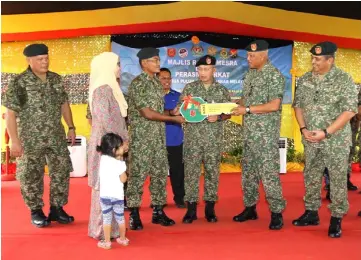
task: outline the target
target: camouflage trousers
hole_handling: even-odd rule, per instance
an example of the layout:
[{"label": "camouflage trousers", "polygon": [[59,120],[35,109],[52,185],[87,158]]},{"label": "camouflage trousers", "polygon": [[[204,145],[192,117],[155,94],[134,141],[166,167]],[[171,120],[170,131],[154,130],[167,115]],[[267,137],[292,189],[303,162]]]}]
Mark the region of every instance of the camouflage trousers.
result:
[{"label": "camouflage trousers", "polygon": [[244,141],[242,161],[242,179],[243,199],[245,207],[250,207],[256,204],[259,199],[259,185],[261,180],[262,182],[267,200],[269,204],[270,211],[274,213],[281,213],[284,209],[286,205],[286,201],[283,197],[279,173],[280,169],[280,159],[278,143],[278,138],[267,138],[263,137],[262,139],[255,141],[251,138]]},{"label": "camouflage trousers", "polygon": [[59,147],[36,147],[38,148],[33,148],[31,152],[25,152],[22,157],[18,158],[17,163],[17,179],[19,180],[20,184],[21,193],[26,205],[32,210],[39,209],[44,206],[43,198],[44,180],[44,167],[47,162],[49,168],[50,186],[50,205],[60,207],[66,205],[68,201],[69,185],[70,174],[73,170],[69,153],[66,147],[63,152],[59,152]]},{"label": "camouflage trousers", "polygon": [[335,217],[341,217],[346,214],[349,208],[347,189],[347,172],[349,153],[349,147],[331,147],[319,148],[305,143],[304,147],[305,149],[305,157],[306,161],[304,171],[304,181],[306,193],[304,197],[305,205],[306,210],[310,210],[317,211],[321,206],[321,196],[322,176],[326,166],[328,170],[330,179],[331,202],[328,207],[331,211],[331,215]]},{"label": "camouflage trousers", "polygon": [[129,174],[126,194],[128,207],[140,207],[143,191],[143,187],[146,177],[149,175],[151,179],[149,188],[151,195],[151,203],[154,205],[165,205],[167,196],[166,187],[168,172],[168,163],[166,147],[163,145],[158,145],[144,144],[144,142],[131,142],[129,152]]},{"label": "camouflage trousers", "polygon": [[199,202],[199,185],[201,173],[201,164],[204,163],[204,192],[203,201],[218,201],[218,192],[220,168],[221,156],[220,146],[218,141],[208,140],[206,143],[201,137],[197,140],[186,140],[184,146],[184,156],[185,178],[184,182],[185,188],[185,201],[192,202]]}]

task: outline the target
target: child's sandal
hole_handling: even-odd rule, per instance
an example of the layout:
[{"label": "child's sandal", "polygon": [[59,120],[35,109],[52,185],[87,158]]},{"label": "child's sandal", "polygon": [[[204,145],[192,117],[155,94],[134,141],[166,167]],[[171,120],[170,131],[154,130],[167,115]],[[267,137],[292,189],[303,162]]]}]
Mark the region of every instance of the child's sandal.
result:
[{"label": "child's sandal", "polygon": [[120,238],[118,238],[117,237],[116,242],[123,246],[128,246],[129,244],[129,239],[125,238],[124,240]]},{"label": "child's sandal", "polygon": [[103,240],[99,241],[97,245],[98,245],[98,247],[105,249],[111,249],[111,242],[107,242]]}]

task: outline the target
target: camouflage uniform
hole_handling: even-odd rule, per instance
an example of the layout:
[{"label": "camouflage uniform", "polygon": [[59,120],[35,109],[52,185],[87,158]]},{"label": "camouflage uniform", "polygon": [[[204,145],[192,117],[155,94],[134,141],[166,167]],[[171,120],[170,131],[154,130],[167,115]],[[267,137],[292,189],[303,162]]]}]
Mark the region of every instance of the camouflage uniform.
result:
[{"label": "camouflage uniform", "polygon": [[29,68],[19,75],[10,83],[6,92],[3,105],[17,113],[17,121],[19,137],[25,153],[17,161],[17,178],[20,182],[21,193],[26,204],[31,210],[39,209],[43,207],[43,181],[44,167],[47,161],[49,166],[50,184],[50,202],[51,206],[60,207],[68,203],[69,180],[70,174],[73,169],[67,146],[66,136],[61,120],[61,106],[69,100],[62,84],[61,76],[55,73],[49,71],[47,74],[47,82],[42,82]]},{"label": "camouflage uniform", "polygon": [[360,121],[358,120],[356,116],[354,116],[350,121],[350,123],[352,135],[351,141],[352,141],[350,149],[349,159],[349,163],[347,171],[348,176],[352,171],[352,164],[353,158],[356,152],[357,139],[356,139],[359,128]]},{"label": "camouflage uniform", "polygon": [[[317,211],[321,205],[321,191],[322,173],[325,167],[329,169],[330,180],[331,198],[332,202],[329,206],[333,217],[340,218],[348,211],[349,206],[347,196],[347,171],[351,142],[351,129],[350,124],[346,124],[344,127],[332,135],[329,139],[325,139],[318,143],[310,143],[303,139],[306,161],[304,172],[304,178],[306,193],[304,198],[306,210]],[[345,111],[357,112],[357,90],[350,76],[335,66],[321,80],[310,72],[307,73],[300,78],[298,86],[296,90],[293,106],[302,109],[306,126],[309,131],[320,130],[325,129],[332,124],[337,117]]]},{"label": "camouflage uniform", "polygon": [[[281,213],[285,207],[286,203],[283,197],[279,174],[280,164],[279,149],[278,144],[280,133],[281,109],[275,112],[260,114],[245,114],[244,119],[243,130],[244,140],[242,162],[242,184],[244,196],[243,198],[245,207],[251,207],[255,205],[259,198],[259,182],[262,181],[271,212],[276,213]],[[268,61],[261,70],[251,69],[246,74],[243,84],[244,105],[247,106],[265,104],[275,99],[281,99],[282,101],[285,85],[285,80],[281,73]]]},{"label": "camouflage uniform", "polygon": [[[184,130],[184,155],[185,177],[185,201],[192,202],[198,202],[199,198],[199,180],[201,172],[201,163],[204,162],[205,175],[204,194],[203,200],[208,201],[218,201],[218,188],[221,157],[221,149],[223,129],[223,122],[218,122],[210,123],[206,119],[199,123],[186,123]],[[206,89],[201,81],[199,80],[186,85],[180,97],[180,104],[184,97],[190,95],[203,98],[207,103],[219,103],[230,102],[230,96],[228,90],[222,85],[215,81]]]},{"label": "camouflage uniform", "polygon": [[140,109],[149,108],[159,113],[164,113],[164,93],[162,85],[157,78],[152,78],[144,72],[132,81],[128,89],[129,101],[130,139],[129,152],[129,175],[127,191],[128,207],[140,207],[144,181],[149,173],[151,179],[150,188],[152,205],[164,205],[166,202],[166,184],[168,173],[168,163],[165,139],[165,123],[146,119],[140,115]]},{"label": "camouflage uniform", "polygon": [[[360,122],[357,118],[357,116],[355,116],[351,119],[350,124],[351,122],[352,140],[352,144],[349,159],[348,174],[351,174],[352,170],[352,164],[353,158],[356,153],[356,146],[360,146],[360,134],[357,138],[357,134],[359,130]],[[359,88],[358,91],[358,106],[361,106],[361,91]]]}]

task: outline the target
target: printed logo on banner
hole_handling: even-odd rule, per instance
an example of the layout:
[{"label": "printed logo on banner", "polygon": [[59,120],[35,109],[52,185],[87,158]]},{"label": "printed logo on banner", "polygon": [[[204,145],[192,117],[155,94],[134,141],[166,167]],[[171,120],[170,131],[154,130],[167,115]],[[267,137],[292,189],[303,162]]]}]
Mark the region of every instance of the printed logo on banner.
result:
[{"label": "printed logo on banner", "polygon": [[[244,77],[248,70],[248,64],[246,61],[247,51],[243,49],[229,48],[206,43],[194,37],[194,40],[171,46],[160,47],[160,57],[162,61],[166,61],[161,65],[172,70],[172,88],[181,92],[185,85],[197,79],[197,71],[195,67],[196,61],[199,57],[192,55],[191,48],[195,46],[194,50],[196,54],[201,53],[197,48],[201,46],[204,51],[203,55],[208,54],[217,58],[217,70],[216,75],[217,81],[228,89],[233,99],[238,99],[243,95]],[[128,92],[128,87],[133,79],[142,72],[140,69],[137,56],[138,49],[128,47],[112,42],[112,51],[120,56],[122,63],[121,85],[122,90],[126,95]],[[286,87],[283,100],[283,103],[292,103],[292,79],[290,72],[292,65],[292,45],[271,49],[269,52],[269,56],[275,67],[279,69],[286,79]],[[316,50],[318,52],[323,50]]]},{"label": "printed logo on banner", "polygon": [[223,59],[227,59],[228,58],[228,54],[227,49],[223,48],[224,49],[221,49],[220,53],[220,57]]},{"label": "printed logo on banner", "polygon": [[197,57],[198,56],[202,56],[204,51],[202,46],[198,45],[194,45],[191,50],[193,55],[193,56]]},{"label": "printed logo on banner", "polygon": [[167,51],[167,55],[170,57],[174,57],[176,54],[176,49],[174,48],[168,48]]},{"label": "printed logo on banner", "polygon": [[238,54],[237,56],[237,49],[231,49],[229,55],[230,53],[230,58],[234,58],[232,59],[237,58]]},{"label": "printed logo on banner", "polygon": [[185,48],[180,48],[178,52],[179,56],[182,58],[184,58],[188,56],[188,50]]},{"label": "printed logo on banner", "polygon": [[210,46],[207,51],[208,54],[212,56],[216,56],[217,50],[217,48],[213,46]]}]

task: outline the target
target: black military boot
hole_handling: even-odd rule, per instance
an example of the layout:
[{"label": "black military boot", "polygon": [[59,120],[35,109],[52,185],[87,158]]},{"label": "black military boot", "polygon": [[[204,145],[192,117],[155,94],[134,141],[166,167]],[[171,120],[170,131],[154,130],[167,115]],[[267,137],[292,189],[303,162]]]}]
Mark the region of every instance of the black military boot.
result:
[{"label": "black military boot", "polygon": [[341,226],[342,218],[332,217],[331,216],[330,224],[328,232],[328,236],[332,238],[340,238],[342,233]]},{"label": "black military boot", "polygon": [[139,209],[138,207],[134,208],[129,208],[130,210],[129,224],[130,230],[142,230],[143,228],[143,226],[140,218]]},{"label": "black military boot", "polygon": [[271,216],[271,221],[269,227],[270,230],[280,230],[283,226],[283,218],[282,213],[273,213],[272,211]]},{"label": "black military boot", "polygon": [[49,221],[56,221],[59,223],[64,224],[68,224],[74,222],[74,218],[73,216],[69,216],[64,210],[63,207],[50,206],[50,212],[48,218]]},{"label": "black military boot", "polygon": [[215,204],[215,202],[213,201],[206,201],[205,214],[205,218],[206,216],[207,221],[213,223],[218,221],[217,217],[216,217],[214,208]]},{"label": "black military boot", "polygon": [[35,210],[31,210],[31,220],[32,224],[40,228],[45,227],[51,224],[50,223],[50,222],[45,215],[42,209],[37,209]]},{"label": "black military boot", "polygon": [[347,189],[350,191],[355,191],[359,188],[353,184],[350,180],[350,174],[348,174],[347,177]]},{"label": "black military boot", "polygon": [[256,210],[256,205],[254,205],[250,207],[247,207],[239,214],[233,217],[233,221],[239,222],[243,222],[249,220],[254,220],[258,219],[258,216]]},{"label": "black military boot", "polygon": [[187,211],[184,217],[183,218],[182,222],[188,224],[192,223],[194,221],[192,220],[197,220],[197,203],[195,202],[187,202]]},{"label": "black military boot", "polygon": [[171,226],[175,224],[175,221],[171,219],[168,217],[167,216],[163,210],[164,206],[162,205],[154,205],[153,209],[152,218],[152,223],[155,224],[159,224],[163,226]]},{"label": "black military boot", "polygon": [[293,225],[298,226],[319,225],[319,218],[318,211],[316,211],[306,210],[302,216],[292,222]]}]

